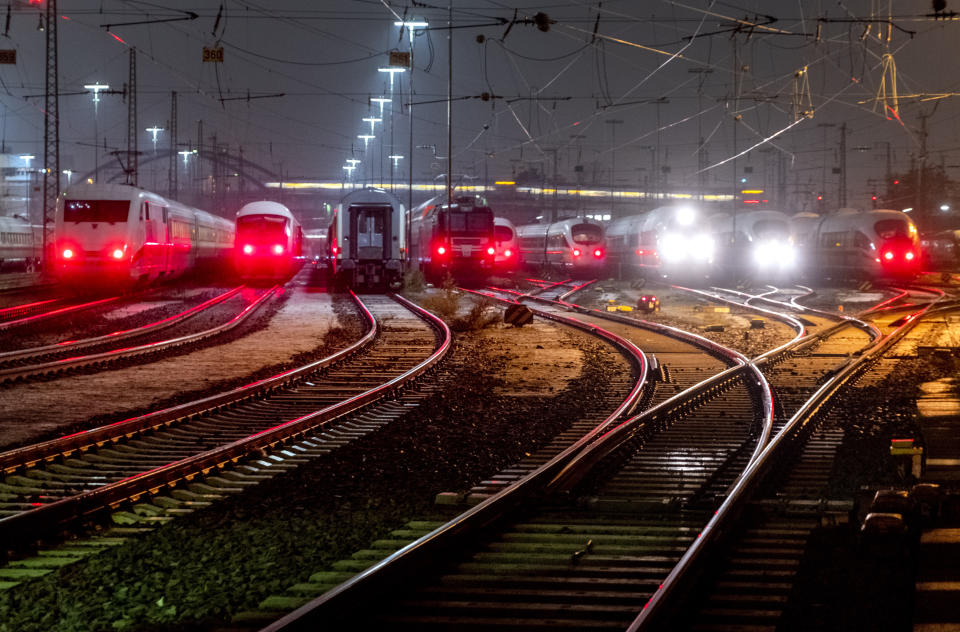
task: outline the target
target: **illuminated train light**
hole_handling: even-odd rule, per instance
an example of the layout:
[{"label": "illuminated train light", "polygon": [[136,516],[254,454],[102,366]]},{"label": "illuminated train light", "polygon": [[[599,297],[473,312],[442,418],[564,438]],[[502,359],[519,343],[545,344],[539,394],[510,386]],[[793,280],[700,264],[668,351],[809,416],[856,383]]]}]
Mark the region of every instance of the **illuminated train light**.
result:
[{"label": "illuminated train light", "polygon": [[[243,246],[242,251],[244,254],[249,255],[253,254],[254,250],[253,246],[249,244],[247,244]],[[334,252],[336,252],[336,248],[334,248]]]},{"label": "illuminated train light", "polygon": [[488,255],[494,255],[495,253],[495,249],[492,247],[488,247],[487,252]]},{"label": "illuminated train light", "polygon": [[596,258],[601,258],[603,255],[603,250],[599,248],[596,248],[593,253]]},{"label": "illuminated train light", "polygon": [[122,259],[124,255],[124,251],[122,249],[118,248],[112,251],[112,257],[116,259]]},{"label": "illuminated train light", "polygon": [[892,251],[887,251],[883,254],[884,260],[885,258],[888,262],[889,261],[893,259],[894,255]]},{"label": "illuminated train light", "polygon": [[69,259],[73,258],[74,254],[73,250],[69,248],[65,248],[67,249],[64,249],[62,255],[64,259]]},{"label": "illuminated train light", "polygon": [[273,253],[277,255],[282,255],[284,251],[284,247],[278,244],[273,247]]},{"label": "illuminated train light", "polygon": [[574,257],[578,257],[582,254],[581,253],[580,249],[576,248],[574,248],[572,252],[572,253]]},{"label": "illuminated train light", "polygon": [[510,249],[506,249],[504,252],[504,256],[508,258],[512,256],[512,252]]},{"label": "illuminated train light", "polygon": [[906,260],[911,261],[913,260],[915,255],[912,251],[907,251],[905,255]]},{"label": "illuminated train light", "polygon": [[436,250],[437,254],[440,255],[445,255],[447,251],[445,247],[443,246],[438,246]]}]

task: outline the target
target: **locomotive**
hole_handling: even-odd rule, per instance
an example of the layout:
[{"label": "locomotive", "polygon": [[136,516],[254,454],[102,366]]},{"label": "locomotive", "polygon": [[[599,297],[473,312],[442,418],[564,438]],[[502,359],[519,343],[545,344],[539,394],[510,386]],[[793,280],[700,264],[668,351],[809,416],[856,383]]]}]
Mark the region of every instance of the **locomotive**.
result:
[{"label": "locomotive", "polygon": [[476,280],[488,277],[493,268],[496,253],[493,212],[484,199],[477,196],[456,196],[450,204],[444,203],[442,195],[418,205],[410,214],[410,238],[409,265],[418,267],[429,281],[435,283],[442,281],[448,273],[462,279]]},{"label": "locomotive", "polygon": [[233,222],[130,185],[96,183],[73,185],[58,199],[55,218],[55,271],[62,281],[75,283],[76,287],[139,284],[174,277],[205,263],[227,264],[234,244],[235,227]]}]

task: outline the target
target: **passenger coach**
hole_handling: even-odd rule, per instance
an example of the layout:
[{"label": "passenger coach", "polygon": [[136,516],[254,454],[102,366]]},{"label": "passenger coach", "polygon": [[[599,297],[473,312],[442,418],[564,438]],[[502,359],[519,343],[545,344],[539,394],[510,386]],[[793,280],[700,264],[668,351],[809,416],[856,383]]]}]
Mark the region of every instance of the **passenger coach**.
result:
[{"label": "passenger coach", "polygon": [[403,260],[406,238],[403,224],[404,206],[397,198],[383,189],[368,187],[350,193],[343,197],[335,209],[334,216],[327,233],[328,263],[328,272],[333,278],[335,284],[342,287],[361,288],[387,287],[402,282]]}]

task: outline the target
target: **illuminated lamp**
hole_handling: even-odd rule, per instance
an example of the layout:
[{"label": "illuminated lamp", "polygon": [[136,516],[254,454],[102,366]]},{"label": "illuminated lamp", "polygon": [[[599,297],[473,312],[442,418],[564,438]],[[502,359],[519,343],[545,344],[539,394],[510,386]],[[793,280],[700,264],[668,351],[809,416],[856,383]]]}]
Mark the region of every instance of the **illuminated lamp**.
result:
[{"label": "illuminated lamp", "polygon": [[574,248],[572,252],[572,253],[574,257],[578,257],[581,255],[581,251],[579,249],[575,248]]},{"label": "illuminated lamp", "polygon": [[[243,246],[242,251],[244,254],[249,255],[253,254],[254,250],[254,248],[251,244],[247,244]],[[336,248],[334,248],[334,251],[336,251]]]},{"label": "illuminated lamp", "polygon": [[884,259],[888,261],[892,260],[894,256],[892,252],[890,251],[886,251],[883,255]]},{"label": "illuminated lamp", "polygon": [[273,247],[273,250],[274,254],[279,255],[283,254],[284,250],[283,246],[279,244],[278,244]]},{"label": "illuminated lamp", "polygon": [[508,258],[512,256],[512,252],[510,249],[506,249],[504,252],[504,256]]},{"label": "illuminated lamp", "polygon": [[447,251],[445,247],[441,245],[437,247],[436,251],[438,255],[445,255]]},{"label": "illuminated lamp", "polygon": [[907,251],[905,255],[905,259],[908,261],[912,261],[913,260],[915,255],[912,251]]},{"label": "illuminated lamp", "polygon": [[117,248],[113,250],[111,254],[112,254],[113,258],[118,259],[122,259],[124,255],[124,251],[120,248]]},{"label": "illuminated lamp", "polygon": [[332,248],[332,252],[335,254],[337,254],[339,252],[339,248],[337,246],[333,246]]},{"label": "illuminated lamp", "polygon": [[601,258],[603,255],[603,250],[599,248],[596,248],[593,253],[596,258]]},{"label": "illuminated lamp", "polygon": [[495,253],[495,249],[492,247],[488,247],[487,252],[488,255],[494,255]]},{"label": "illuminated lamp", "polygon": [[73,250],[69,248],[65,248],[67,249],[64,249],[62,255],[64,259],[69,259],[73,258],[74,254]]}]

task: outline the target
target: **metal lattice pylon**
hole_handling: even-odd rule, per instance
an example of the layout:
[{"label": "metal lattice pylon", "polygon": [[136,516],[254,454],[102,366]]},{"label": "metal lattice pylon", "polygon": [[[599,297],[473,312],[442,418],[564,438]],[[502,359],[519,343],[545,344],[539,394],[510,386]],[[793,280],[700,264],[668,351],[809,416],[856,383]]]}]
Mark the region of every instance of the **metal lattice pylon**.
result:
[{"label": "metal lattice pylon", "polygon": [[896,73],[896,67],[893,55],[889,53],[885,53],[882,57],[882,76],[875,101],[874,112],[878,104],[882,108],[887,119],[891,119],[890,113],[899,121],[899,112]]},{"label": "metal lattice pylon", "polygon": [[42,258],[44,270],[49,272],[52,268],[50,255],[53,243],[53,224],[60,187],[59,134],[57,37],[58,17],[56,0],[48,0],[46,8],[46,64],[44,154],[42,238]]},{"label": "metal lattice pylon", "polygon": [[127,151],[127,184],[138,186],[138,153],[137,92],[136,59],[136,48],[130,48],[129,55],[128,102],[128,128]]}]

